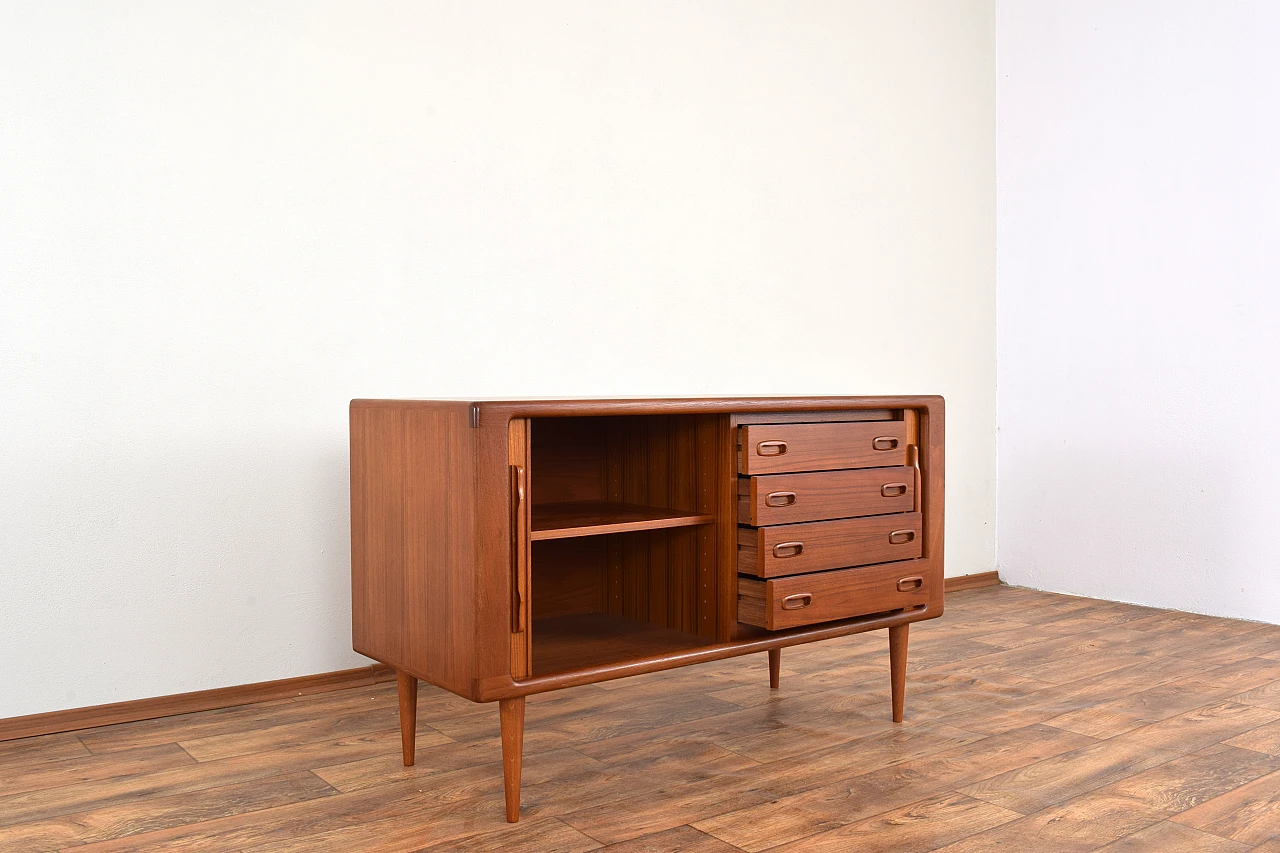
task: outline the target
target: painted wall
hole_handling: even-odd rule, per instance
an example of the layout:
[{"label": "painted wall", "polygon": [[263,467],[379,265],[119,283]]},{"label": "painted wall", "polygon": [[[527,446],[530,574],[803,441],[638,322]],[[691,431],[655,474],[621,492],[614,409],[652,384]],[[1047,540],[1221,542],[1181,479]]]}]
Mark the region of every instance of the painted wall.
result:
[{"label": "painted wall", "polygon": [[354,396],[851,394],[942,393],[948,398],[948,572],[962,575],[994,567],[994,14],[991,2],[404,3],[9,3],[0,36],[0,462],[0,717],[341,669],[367,662],[350,651],[346,403]]},{"label": "painted wall", "polygon": [[1280,5],[1270,2],[1165,3],[1092,1],[1079,3],[1001,2],[998,13],[998,280],[999,564],[1002,577],[1015,584],[1206,613],[1280,622],[1280,541],[1274,534],[1280,510],[1280,447],[1274,439],[1280,418],[1280,184]]}]

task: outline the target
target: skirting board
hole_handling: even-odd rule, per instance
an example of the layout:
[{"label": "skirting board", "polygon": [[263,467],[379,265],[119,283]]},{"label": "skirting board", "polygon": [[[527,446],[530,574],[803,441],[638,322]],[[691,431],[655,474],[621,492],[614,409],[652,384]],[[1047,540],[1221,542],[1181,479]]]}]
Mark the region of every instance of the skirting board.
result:
[{"label": "skirting board", "polygon": [[945,591],[949,593],[964,590],[997,585],[1000,583],[998,572],[993,570],[985,572],[945,578]]},{"label": "skirting board", "polygon": [[[395,680],[395,669],[380,664],[353,669],[237,686],[16,717],[0,720],[0,741],[43,735],[255,703],[367,685]],[[998,572],[990,572],[945,578],[945,590],[951,592],[999,584]]]},{"label": "skirting board", "polygon": [[372,665],[359,668],[243,685],[8,718],[0,720],[0,741],[76,730],[275,700],[396,680],[394,668],[381,665]]}]

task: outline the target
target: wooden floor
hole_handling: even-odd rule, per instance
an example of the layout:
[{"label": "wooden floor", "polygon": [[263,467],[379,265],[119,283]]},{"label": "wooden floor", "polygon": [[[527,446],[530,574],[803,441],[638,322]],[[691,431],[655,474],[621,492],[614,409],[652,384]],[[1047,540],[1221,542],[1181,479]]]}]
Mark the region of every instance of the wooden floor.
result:
[{"label": "wooden floor", "polygon": [[1280,628],[1000,587],[949,594],[945,617],[912,629],[906,722],[890,724],[885,632],[784,651],[781,690],[770,692],[764,654],[533,697],[528,704],[522,821],[510,826],[504,820],[496,706],[478,706],[424,686],[420,699],[417,767],[400,766],[394,683],[0,744],[0,851],[343,851],[581,851],[719,853],[730,851],[1051,851],[1280,853]]}]

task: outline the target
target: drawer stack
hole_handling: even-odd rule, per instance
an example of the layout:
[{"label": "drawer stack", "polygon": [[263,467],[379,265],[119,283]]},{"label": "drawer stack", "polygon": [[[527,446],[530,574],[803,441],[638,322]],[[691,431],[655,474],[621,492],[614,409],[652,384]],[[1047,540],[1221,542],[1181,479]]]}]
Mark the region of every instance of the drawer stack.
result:
[{"label": "drawer stack", "polygon": [[922,556],[923,532],[913,424],[905,420],[752,425],[738,426],[738,621],[776,630],[919,606],[928,603],[933,576],[910,563]]}]

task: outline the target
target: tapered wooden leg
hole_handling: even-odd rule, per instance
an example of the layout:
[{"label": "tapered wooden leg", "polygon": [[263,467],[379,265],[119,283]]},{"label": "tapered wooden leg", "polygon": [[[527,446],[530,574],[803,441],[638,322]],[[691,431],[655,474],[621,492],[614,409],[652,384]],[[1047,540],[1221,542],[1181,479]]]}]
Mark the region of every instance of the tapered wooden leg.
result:
[{"label": "tapered wooden leg", "polygon": [[894,722],[903,722],[909,624],[889,628],[889,639],[892,704],[892,718]]},{"label": "tapered wooden leg", "polygon": [[778,689],[780,684],[780,672],[781,648],[769,649],[768,652],[770,685],[771,689]]},{"label": "tapered wooden leg", "polygon": [[506,808],[507,822],[517,822],[519,818],[520,802],[520,787],[524,725],[525,697],[499,700],[500,723]]},{"label": "tapered wooden leg", "polygon": [[403,760],[404,766],[413,766],[415,761],[415,745],[418,681],[416,677],[404,671],[397,671],[397,677]]}]

